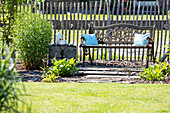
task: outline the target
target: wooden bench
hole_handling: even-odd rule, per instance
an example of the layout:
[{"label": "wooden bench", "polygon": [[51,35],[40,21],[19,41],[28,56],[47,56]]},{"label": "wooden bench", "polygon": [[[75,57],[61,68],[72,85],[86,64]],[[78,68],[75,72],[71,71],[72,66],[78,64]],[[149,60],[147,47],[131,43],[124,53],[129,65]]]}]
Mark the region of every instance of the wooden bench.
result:
[{"label": "wooden bench", "polygon": [[[136,26],[136,25],[121,23],[123,24],[114,24],[106,26],[92,26],[94,27],[90,29],[93,30],[89,32],[95,31],[95,32],[98,42],[99,45],[85,45],[85,40],[83,36],[81,38],[81,42],[80,47],[83,48],[83,65],[84,67],[85,60],[85,56],[88,55],[89,55],[89,59],[91,60],[91,64],[93,60],[91,57],[90,52],[90,48],[113,48],[134,49],[140,48],[147,49],[147,55],[146,60],[147,62],[146,67],[148,67],[149,63],[149,56],[151,56],[151,58],[154,62],[155,61],[154,54],[154,39],[155,29],[155,25],[153,26]],[[148,44],[144,46],[134,46],[134,37],[135,33],[140,34],[144,34],[149,33],[150,31],[150,39],[149,37],[147,38],[148,42]],[[88,50],[89,52],[86,51]]]}]

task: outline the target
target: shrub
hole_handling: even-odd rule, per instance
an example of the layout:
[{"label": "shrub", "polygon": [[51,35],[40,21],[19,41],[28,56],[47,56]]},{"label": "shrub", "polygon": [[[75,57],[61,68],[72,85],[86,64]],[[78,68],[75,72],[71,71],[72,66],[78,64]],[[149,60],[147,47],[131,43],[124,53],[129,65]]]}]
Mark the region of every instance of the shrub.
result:
[{"label": "shrub", "polygon": [[[5,46],[5,47],[0,46],[4,50],[3,55],[1,51],[0,53],[0,111],[3,112],[18,112],[17,109],[19,99],[16,93],[16,89],[15,85],[17,80],[16,77],[17,74],[14,67],[14,62],[12,62],[11,56],[12,52],[10,52],[8,47]],[[17,90],[19,90],[18,88]]]},{"label": "shrub", "polygon": [[76,70],[77,71],[76,63],[77,64],[76,62],[75,64],[75,60],[74,58],[70,59],[68,59],[56,60],[55,57],[52,61],[52,63],[55,65],[50,67],[51,68],[43,68],[45,69],[41,68],[44,70],[44,76],[42,81],[45,82],[55,82],[56,78],[60,77],[61,76],[65,76],[70,77],[68,76],[73,76],[73,74]]},{"label": "shrub", "polygon": [[144,70],[140,76],[140,78],[145,79],[143,80],[156,81],[164,81],[166,77],[166,76],[170,74],[170,65],[169,65],[166,63],[160,63],[156,65],[156,63],[154,66],[150,66],[147,70],[147,68],[143,68]]},{"label": "shrub", "polygon": [[54,59],[53,58],[52,63],[55,65],[51,67],[52,69],[57,70],[58,70],[59,75],[62,76],[68,76],[66,77],[71,76],[73,76],[73,72],[76,71],[77,71],[76,63],[77,64],[76,62],[75,64],[75,59],[73,58],[69,59],[65,59],[59,60]]},{"label": "shrub", "polygon": [[43,60],[45,59],[48,52],[48,48],[51,41],[52,33],[52,24],[46,20],[41,19],[38,15],[31,13],[27,13],[25,14],[21,14],[17,15],[17,17],[14,23],[13,29],[14,41],[16,48],[20,55],[25,65],[26,69],[39,69],[41,65],[42,67],[43,65]]},{"label": "shrub", "polygon": [[41,78],[43,78],[42,82],[55,82],[56,80],[57,77],[58,79],[59,75],[58,70],[53,68],[44,68],[46,69],[42,68],[44,72],[43,74],[45,75]]}]

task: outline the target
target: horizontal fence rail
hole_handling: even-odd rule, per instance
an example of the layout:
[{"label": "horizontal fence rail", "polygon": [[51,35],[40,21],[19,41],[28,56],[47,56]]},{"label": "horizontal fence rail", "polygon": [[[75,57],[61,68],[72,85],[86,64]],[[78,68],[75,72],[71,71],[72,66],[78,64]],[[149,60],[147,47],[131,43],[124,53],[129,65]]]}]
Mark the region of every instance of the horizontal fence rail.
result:
[{"label": "horizontal fence rail", "polygon": [[[170,10],[170,5],[169,0],[162,0],[150,2],[146,1],[137,2],[134,0],[112,0],[112,3],[107,2],[103,2],[103,0],[83,2],[57,2],[54,0],[46,0],[46,2],[38,2],[34,1],[30,1],[24,4],[19,4],[17,7],[19,13],[24,13],[28,12],[37,13],[42,18],[53,22],[53,41],[56,42],[56,34],[59,32],[63,34],[63,39],[72,44],[76,45],[77,49],[77,60],[82,60],[82,51],[79,47],[81,42],[80,37],[81,39],[81,33],[88,34],[89,32],[90,25],[93,23],[94,26],[104,26],[117,23],[117,24],[122,23],[133,24],[139,26],[151,26],[156,25],[156,29],[154,43],[154,56],[159,60],[162,56],[162,55],[166,53],[167,49],[166,45],[170,45],[170,30],[164,25],[168,25],[168,10]],[[122,60],[139,61],[143,61],[146,55],[145,49],[125,49],[127,48],[119,49],[114,48],[110,49],[107,48],[103,49],[95,48],[91,50],[92,58],[98,60],[102,59],[109,60]],[[115,45],[121,45],[120,43]],[[150,60],[154,60],[151,57]],[[2,23],[0,26],[3,26]],[[1,13],[2,15],[2,10]]]}]

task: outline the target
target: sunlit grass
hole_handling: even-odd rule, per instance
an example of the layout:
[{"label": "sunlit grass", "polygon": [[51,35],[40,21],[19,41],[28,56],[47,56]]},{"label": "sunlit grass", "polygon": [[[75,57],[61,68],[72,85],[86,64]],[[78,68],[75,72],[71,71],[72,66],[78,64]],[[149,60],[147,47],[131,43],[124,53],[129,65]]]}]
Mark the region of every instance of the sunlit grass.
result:
[{"label": "sunlit grass", "polygon": [[19,97],[27,103],[32,103],[32,112],[37,113],[50,113],[54,112],[63,113],[99,113],[108,112],[106,113],[119,112],[135,112],[144,113],[153,112],[151,113],[160,112],[170,112],[170,99],[169,92],[170,85],[151,84],[145,85],[147,84],[139,84],[135,85],[131,84],[100,84],[88,83],[84,84],[80,83],[24,83],[26,88],[26,93],[22,96]]}]

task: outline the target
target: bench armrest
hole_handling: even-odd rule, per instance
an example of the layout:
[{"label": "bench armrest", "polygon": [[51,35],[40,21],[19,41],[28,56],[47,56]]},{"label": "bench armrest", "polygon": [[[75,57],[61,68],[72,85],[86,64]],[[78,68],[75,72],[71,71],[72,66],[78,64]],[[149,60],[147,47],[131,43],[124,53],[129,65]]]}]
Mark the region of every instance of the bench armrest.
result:
[{"label": "bench armrest", "polygon": [[150,43],[153,44],[154,42],[154,40],[152,38],[148,37],[147,36],[148,44]]},{"label": "bench armrest", "polygon": [[81,37],[81,41],[80,45],[85,45],[85,39],[82,35]]}]

